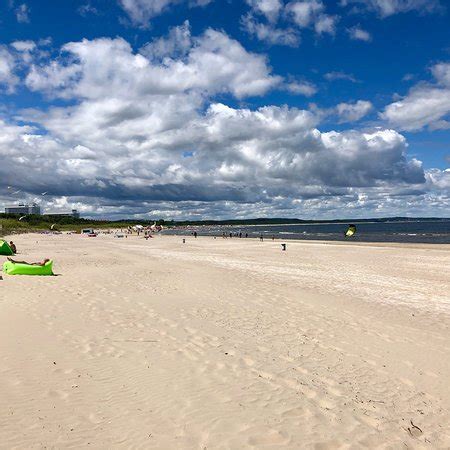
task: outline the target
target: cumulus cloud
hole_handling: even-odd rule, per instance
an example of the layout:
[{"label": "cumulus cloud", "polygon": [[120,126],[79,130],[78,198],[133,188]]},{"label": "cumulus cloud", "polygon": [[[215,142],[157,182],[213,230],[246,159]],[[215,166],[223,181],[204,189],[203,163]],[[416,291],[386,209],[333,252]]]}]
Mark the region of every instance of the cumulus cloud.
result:
[{"label": "cumulus cloud", "polygon": [[14,56],[6,46],[0,46],[0,88],[4,88],[2,89],[11,94],[15,89],[16,85],[19,83],[19,79],[15,73],[16,69],[16,61]]},{"label": "cumulus cloud", "polygon": [[400,129],[404,130],[413,131],[421,130],[426,127],[430,129],[443,129],[450,128],[449,116],[450,112],[450,63],[440,63],[433,66],[431,70],[435,80],[434,84],[422,82],[413,87],[405,97],[392,103],[386,107],[381,117]]},{"label": "cumulus cloud", "polygon": [[124,39],[98,39],[91,41],[86,40],[66,44],[62,50],[68,55],[66,59],[53,61],[45,66],[33,66],[25,81],[29,88],[36,91],[43,91],[52,96],[66,98],[80,97],[89,98],[101,98],[110,96],[111,92],[141,95],[175,94],[191,90],[202,91],[207,94],[222,93],[231,93],[239,98],[263,94],[281,82],[281,78],[271,74],[265,57],[245,50],[240,43],[230,38],[224,33],[209,29],[201,36],[193,38],[191,47],[183,58],[177,59],[167,56],[161,61],[161,48],[180,45],[179,38],[190,40],[185,31],[171,36],[165,43],[159,40],[144,46],[140,53],[134,54],[129,44]]},{"label": "cumulus cloud", "polygon": [[181,25],[170,29],[168,35],[163,37],[158,38],[147,44],[142,47],[141,52],[150,59],[155,61],[157,60],[161,61],[165,58],[174,58],[185,57],[191,48],[193,43],[192,40],[190,25],[188,21],[186,21]]},{"label": "cumulus cloud", "polygon": [[286,12],[299,27],[304,28],[312,26],[318,34],[325,33],[329,33],[334,34],[337,17],[325,14],[325,6],[321,0],[305,0],[303,1],[292,1],[286,5]]},{"label": "cumulus cloud", "polygon": [[[183,117],[183,127],[174,129],[166,126],[152,129],[153,116],[142,118],[141,125],[148,123],[141,140],[134,140],[135,128],[129,129],[124,118],[116,124],[99,121],[93,126],[89,124],[90,116],[82,124],[79,117],[69,115],[43,119],[39,122],[50,131],[53,137],[40,135],[32,129],[2,124],[2,134],[9,137],[1,152],[7,162],[0,170],[6,181],[12,174],[10,164],[17,165],[14,184],[20,178],[21,188],[51,190],[54,195],[98,195],[113,198],[182,201],[268,201],[276,197],[300,197],[312,186],[331,191],[342,188],[371,187],[392,183],[424,183],[424,174],[420,162],[405,158],[406,144],[404,137],[392,130],[381,130],[363,134],[356,131],[322,133],[315,128],[316,119],[311,113],[293,108],[266,107],[255,110],[231,108],[214,102],[203,115],[197,111]],[[182,153],[187,147],[193,151],[193,157],[184,159]],[[57,132],[70,127],[77,127],[74,133]]]},{"label": "cumulus cloud", "polygon": [[283,8],[283,2],[279,0],[247,0],[247,2],[251,7],[255,11],[265,16],[269,22],[273,23],[277,21],[279,17],[279,15]]},{"label": "cumulus cloud", "polygon": [[279,28],[271,23],[265,23],[258,20],[251,14],[247,14],[241,18],[241,22],[242,26],[250,35],[255,37],[259,40],[272,45],[284,45],[292,47],[295,47],[299,45],[301,39],[298,31],[291,27],[283,28]]},{"label": "cumulus cloud", "polygon": [[349,35],[352,40],[359,40],[367,42],[370,42],[372,39],[370,33],[363,29],[358,25],[350,28],[347,31]]},{"label": "cumulus cloud", "polygon": [[245,15],[241,18],[242,26],[248,33],[269,44],[293,46],[298,46],[300,42],[300,30],[308,28],[314,30],[317,35],[326,34],[334,34],[338,20],[337,16],[327,14],[325,10],[325,6],[322,0],[298,0],[292,1],[286,4],[278,0],[246,0],[251,8],[251,12]]},{"label": "cumulus cloud", "polygon": [[373,108],[372,102],[367,101],[359,100],[354,103],[341,103],[336,106],[336,111],[339,117],[340,123],[350,122],[354,122],[359,120],[368,114]]},{"label": "cumulus cloud", "polygon": [[336,31],[337,18],[338,17],[329,15],[321,14],[317,19],[314,24],[314,28],[317,34],[322,34],[326,33],[334,35]]},{"label": "cumulus cloud", "polygon": [[34,41],[28,40],[24,40],[26,41],[15,41],[11,43],[11,45],[16,51],[23,52],[29,52],[33,51],[36,47],[36,43]]},{"label": "cumulus cloud", "polygon": [[362,6],[377,13],[382,17],[387,17],[395,14],[413,11],[421,13],[430,13],[442,11],[443,7],[440,0],[341,0],[341,6],[345,6],[354,4]]},{"label": "cumulus cloud", "polygon": [[[0,198],[7,185],[17,186],[30,201],[43,191],[48,191],[47,209],[76,207],[85,214],[117,216],[154,214],[179,217],[197,215],[219,217],[246,215],[302,215],[306,212],[327,214],[350,205],[357,211],[367,210],[413,192],[443,196],[447,187],[445,173],[424,171],[420,161],[407,157],[407,143],[405,137],[391,129],[328,131],[320,131],[320,115],[310,111],[286,106],[268,106],[257,108],[233,107],[225,104],[223,93],[238,99],[264,93],[280,84],[281,79],[272,73],[264,57],[251,52],[222,32],[210,30],[199,36],[193,36],[187,23],[162,38],[152,41],[136,53],[125,40],[107,38],[67,43],[57,57],[32,64],[25,80],[30,90],[67,101],[54,106],[22,111],[12,119],[0,121]],[[354,118],[369,106],[358,102],[342,108],[342,115]],[[307,82],[291,81],[292,88],[307,94]]]}]

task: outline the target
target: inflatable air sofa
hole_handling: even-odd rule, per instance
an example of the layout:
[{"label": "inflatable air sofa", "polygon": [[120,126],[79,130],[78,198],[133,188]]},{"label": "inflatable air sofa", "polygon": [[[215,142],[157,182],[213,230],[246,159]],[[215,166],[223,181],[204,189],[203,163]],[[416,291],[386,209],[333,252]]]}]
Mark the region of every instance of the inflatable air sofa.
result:
[{"label": "inflatable air sofa", "polygon": [[45,266],[14,263],[7,260],[3,265],[3,272],[9,275],[53,275],[52,264],[53,266],[53,261],[51,260],[44,265]]},{"label": "inflatable air sofa", "polygon": [[0,240],[0,255],[4,255],[8,256],[13,255],[13,252],[9,245],[6,241],[2,240]]}]

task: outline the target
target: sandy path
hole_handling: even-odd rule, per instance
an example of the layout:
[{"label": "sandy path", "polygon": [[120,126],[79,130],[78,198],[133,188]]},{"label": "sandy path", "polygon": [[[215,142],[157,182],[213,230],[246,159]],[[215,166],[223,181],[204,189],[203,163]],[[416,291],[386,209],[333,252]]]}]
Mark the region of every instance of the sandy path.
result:
[{"label": "sandy path", "polygon": [[5,277],[0,283],[0,339],[1,375],[0,448],[296,448],[399,447],[430,448],[450,446],[450,395],[448,390],[450,337],[450,247],[325,245],[320,243],[288,243],[288,252],[280,252],[279,243],[201,238],[182,244],[179,237],[116,240],[105,235],[94,239],[77,236],[28,236],[15,238],[24,257],[53,256],[59,277]]}]

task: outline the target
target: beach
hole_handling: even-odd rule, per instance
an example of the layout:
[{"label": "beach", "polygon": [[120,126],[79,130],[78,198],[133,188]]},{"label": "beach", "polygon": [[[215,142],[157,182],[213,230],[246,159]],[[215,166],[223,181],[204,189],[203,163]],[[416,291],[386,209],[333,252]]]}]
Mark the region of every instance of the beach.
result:
[{"label": "beach", "polygon": [[450,245],[345,243],[288,241],[286,251],[281,251],[281,241],[186,236],[157,236],[147,241],[141,236],[117,239],[110,235],[88,236],[27,234],[12,237],[19,250],[17,258],[34,261],[52,257],[56,277],[7,276],[0,280],[0,399],[0,448],[79,448],[237,449],[248,448],[448,448],[450,444]]}]

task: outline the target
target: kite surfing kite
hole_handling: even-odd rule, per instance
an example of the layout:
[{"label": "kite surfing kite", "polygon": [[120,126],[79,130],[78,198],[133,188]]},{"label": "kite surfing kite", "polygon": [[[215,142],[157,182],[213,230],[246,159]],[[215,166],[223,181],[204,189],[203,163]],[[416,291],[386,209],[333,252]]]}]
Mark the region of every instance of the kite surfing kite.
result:
[{"label": "kite surfing kite", "polygon": [[351,237],[355,235],[356,231],[356,226],[354,224],[350,224],[348,227],[347,231],[345,233],[345,237]]}]

